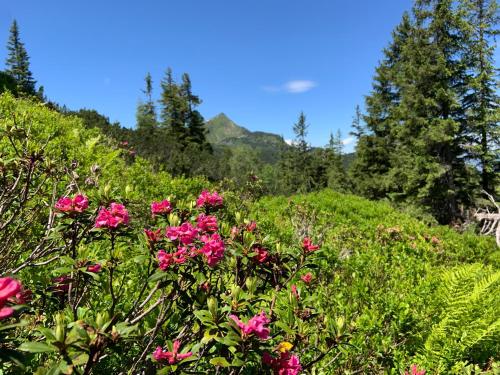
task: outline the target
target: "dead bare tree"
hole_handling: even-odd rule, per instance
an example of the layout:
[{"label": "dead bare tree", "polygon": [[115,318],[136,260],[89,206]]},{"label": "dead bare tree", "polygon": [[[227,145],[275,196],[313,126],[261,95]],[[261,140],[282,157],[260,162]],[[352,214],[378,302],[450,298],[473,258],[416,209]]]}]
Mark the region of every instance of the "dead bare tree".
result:
[{"label": "dead bare tree", "polygon": [[497,212],[490,212],[488,208],[482,209],[477,210],[474,216],[478,222],[482,223],[481,234],[486,235],[495,235],[497,244],[500,248],[500,207],[496,202],[493,196],[487,192],[483,190],[483,192],[488,198],[496,208]]}]

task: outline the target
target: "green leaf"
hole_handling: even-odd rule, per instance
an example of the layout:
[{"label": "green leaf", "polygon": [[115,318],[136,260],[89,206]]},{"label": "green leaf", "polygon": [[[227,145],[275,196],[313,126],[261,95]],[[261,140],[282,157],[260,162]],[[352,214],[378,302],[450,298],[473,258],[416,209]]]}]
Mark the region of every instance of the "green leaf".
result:
[{"label": "green leaf", "polygon": [[35,353],[52,352],[58,350],[53,346],[45,343],[39,342],[25,342],[27,343],[23,343],[19,346],[19,350],[25,351],[28,352]]},{"label": "green leaf", "polygon": [[210,362],[212,365],[220,367],[229,367],[230,365],[230,363],[223,357],[217,357],[212,359],[211,358]]}]

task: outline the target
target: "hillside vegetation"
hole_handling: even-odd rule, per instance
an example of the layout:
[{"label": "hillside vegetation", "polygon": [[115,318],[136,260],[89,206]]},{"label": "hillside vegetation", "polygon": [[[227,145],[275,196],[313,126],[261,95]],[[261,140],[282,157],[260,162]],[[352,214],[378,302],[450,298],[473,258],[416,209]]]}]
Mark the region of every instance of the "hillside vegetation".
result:
[{"label": "hillside vegetation", "polygon": [[256,201],[242,199],[241,191],[222,190],[200,178],[173,178],[164,172],[155,172],[149,162],[133,156],[114,140],[103,135],[98,129],[87,129],[78,117],[62,115],[39,103],[3,94],[0,98],[1,163],[0,226],[0,371],[6,374],[29,373],[45,374],[194,373],[245,374],[265,373],[292,374],[404,373],[412,364],[433,374],[466,373],[494,373],[498,371],[500,291],[499,253],[492,239],[457,233],[445,227],[430,227],[393,209],[387,204],[327,191],[291,197],[266,197]]}]

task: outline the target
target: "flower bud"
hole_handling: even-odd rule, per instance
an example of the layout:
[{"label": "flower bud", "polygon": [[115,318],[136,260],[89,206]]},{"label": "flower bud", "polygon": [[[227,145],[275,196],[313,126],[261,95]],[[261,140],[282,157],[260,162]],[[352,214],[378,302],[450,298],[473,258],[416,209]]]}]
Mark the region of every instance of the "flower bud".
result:
[{"label": "flower bud", "polygon": [[212,297],[210,297],[209,299],[208,297],[207,303],[209,311],[214,319],[217,317],[218,307],[218,303],[216,298]]},{"label": "flower bud", "polygon": [[248,277],[245,282],[248,292],[252,294],[255,292],[257,284],[257,279],[254,277]]}]

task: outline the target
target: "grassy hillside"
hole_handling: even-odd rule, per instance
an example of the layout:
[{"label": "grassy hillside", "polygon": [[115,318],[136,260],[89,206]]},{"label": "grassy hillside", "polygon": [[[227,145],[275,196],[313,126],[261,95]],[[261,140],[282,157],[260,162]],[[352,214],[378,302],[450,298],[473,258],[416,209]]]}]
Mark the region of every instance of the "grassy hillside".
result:
[{"label": "grassy hillside", "polygon": [[[323,363],[322,374],[362,373],[400,373],[411,363],[416,363],[431,374],[466,373],[492,368],[490,361],[499,360],[500,338],[500,253],[492,238],[479,237],[471,233],[459,234],[446,227],[430,227],[379,202],[373,202],[357,197],[325,191],[304,196],[265,198],[253,207],[253,215],[267,233],[271,233],[286,246],[307,234],[323,243],[316,270],[313,297],[305,300],[300,308],[313,310],[317,319],[331,319],[345,321],[345,345],[341,345]],[[308,287],[298,280],[299,289],[303,293]]]}]

